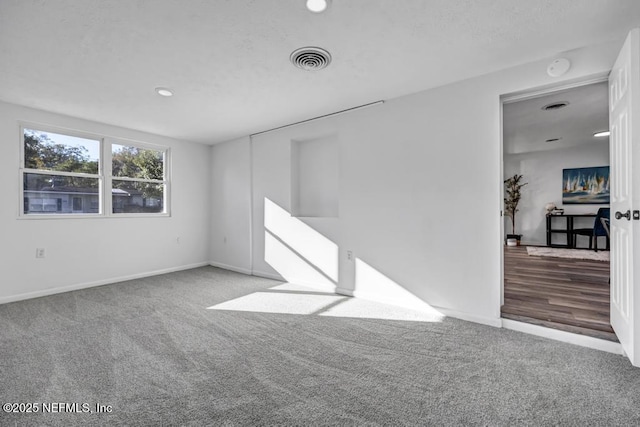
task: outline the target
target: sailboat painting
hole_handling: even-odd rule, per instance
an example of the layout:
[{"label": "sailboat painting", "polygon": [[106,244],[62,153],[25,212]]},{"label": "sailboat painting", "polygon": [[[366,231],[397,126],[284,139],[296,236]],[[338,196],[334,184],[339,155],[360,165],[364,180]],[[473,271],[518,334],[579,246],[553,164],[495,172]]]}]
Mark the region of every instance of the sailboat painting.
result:
[{"label": "sailboat painting", "polygon": [[596,167],[563,169],[563,181],[562,204],[610,204],[610,181],[609,166]]}]

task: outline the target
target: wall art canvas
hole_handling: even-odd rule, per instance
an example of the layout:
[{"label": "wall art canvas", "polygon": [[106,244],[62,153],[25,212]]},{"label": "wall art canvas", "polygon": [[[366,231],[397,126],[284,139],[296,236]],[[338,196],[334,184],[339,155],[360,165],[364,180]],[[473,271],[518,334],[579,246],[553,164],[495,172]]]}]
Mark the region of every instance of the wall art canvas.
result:
[{"label": "wall art canvas", "polygon": [[563,187],[562,200],[563,204],[610,204],[610,181],[609,166],[601,166],[599,167],[576,168],[570,169],[563,169]]}]

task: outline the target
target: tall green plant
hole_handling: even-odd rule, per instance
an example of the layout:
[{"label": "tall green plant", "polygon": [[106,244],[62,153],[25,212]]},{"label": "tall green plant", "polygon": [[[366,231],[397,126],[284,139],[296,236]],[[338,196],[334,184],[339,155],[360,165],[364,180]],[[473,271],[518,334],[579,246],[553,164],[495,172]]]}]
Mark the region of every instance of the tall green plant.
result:
[{"label": "tall green plant", "polygon": [[512,229],[512,234],[515,234],[515,216],[518,211],[518,207],[521,197],[521,188],[529,183],[522,183],[521,181],[524,175],[516,174],[515,175],[505,180],[504,180],[506,196],[504,199],[504,208],[505,216],[511,217]]}]

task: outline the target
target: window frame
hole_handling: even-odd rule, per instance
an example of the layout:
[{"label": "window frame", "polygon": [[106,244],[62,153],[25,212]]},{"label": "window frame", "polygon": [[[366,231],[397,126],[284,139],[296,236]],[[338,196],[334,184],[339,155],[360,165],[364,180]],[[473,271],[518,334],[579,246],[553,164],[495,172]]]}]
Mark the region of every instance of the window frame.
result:
[{"label": "window frame", "polygon": [[[19,175],[18,208],[18,219],[55,219],[116,218],[143,218],[171,217],[171,149],[166,146],[124,138],[37,123],[19,121],[19,142],[20,146],[18,171]],[[98,180],[98,213],[67,213],[25,212],[25,197],[24,180],[25,174],[35,174],[89,178]],[[78,172],[72,172],[25,168],[25,144],[24,133],[25,129],[48,133],[52,133],[98,141],[99,145],[98,174],[89,174]],[[163,181],[133,178],[112,176],[112,148],[114,144],[157,151],[163,153]],[[142,212],[114,213],[112,203],[112,183],[114,179],[123,181],[146,182],[163,185],[163,211],[158,213],[148,212]]]},{"label": "window frame", "polygon": [[[104,194],[105,209],[109,217],[147,217],[170,216],[170,168],[170,148],[149,143],[122,138],[110,137],[105,137],[105,143],[102,150],[105,167],[105,188],[113,189],[113,181],[119,181],[140,182],[161,184],[164,186],[163,197],[163,212],[153,213],[148,212],[134,213],[114,213],[112,193],[108,195]],[[112,169],[112,149],[113,145],[118,145],[161,152],[163,155],[163,181],[138,178],[120,177],[113,176]]]}]

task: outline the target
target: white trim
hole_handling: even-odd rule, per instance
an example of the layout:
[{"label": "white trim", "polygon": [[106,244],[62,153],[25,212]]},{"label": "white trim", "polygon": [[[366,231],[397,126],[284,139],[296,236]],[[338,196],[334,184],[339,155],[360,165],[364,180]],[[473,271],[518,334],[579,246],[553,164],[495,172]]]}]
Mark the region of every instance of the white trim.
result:
[{"label": "white trim", "polygon": [[171,147],[166,146],[164,150],[163,156],[164,166],[163,164],[164,180],[164,212],[166,215],[171,216],[172,206],[171,200],[172,188],[172,169],[173,165],[172,158],[172,151]]},{"label": "white trim", "polygon": [[253,270],[251,274],[252,275],[254,276],[266,278],[274,280],[288,282],[283,277],[276,274],[263,272],[259,271]]},{"label": "white trim", "polygon": [[563,83],[558,85],[556,84],[511,93],[502,95],[500,97],[502,104],[505,104],[539,97],[558,92],[572,89],[592,84],[600,83],[608,81],[608,77],[609,73],[601,73],[594,76]]},{"label": "white trim", "polygon": [[31,213],[27,214],[24,214],[15,219],[22,221],[23,220],[42,220],[71,219],[104,218],[104,216],[100,214],[96,213],[66,213],[62,214],[42,213]]},{"label": "white trim", "polygon": [[[99,174],[92,174],[77,172],[69,172],[52,170],[42,169],[22,168],[22,171],[29,174],[50,175],[70,177],[89,178],[98,179],[102,176]],[[37,190],[30,190],[33,191],[39,191]],[[23,146],[23,152],[24,150],[24,144]]]},{"label": "white trim", "polygon": [[[103,206],[103,201],[105,190],[103,176],[103,160],[102,155],[105,144],[104,138],[98,135],[69,129],[59,128],[54,126],[44,125],[40,125],[30,122],[18,121],[19,129],[19,134],[18,138],[20,146],[20,150],[18,170],[19,174],[18,203],[18,214],[17,219],[33,219],[35,215],[51,217],[62,216],[71,216],[100,217],[104,215]],[[98,213],[76,213],[60,214],[56,212],[44,213],[24,213],[24,204],[25,192],[23,183],[25,178],[25,174],[36,174],[50,176],[78,177],[98,180]],[[38,132],[50,133],[98,142],[98,151],[99,153],[97,174],[89,174],[87,173],[32,169],[25,166],[25,129]]]},{"label": "white trim", "polygon": [[103,280],[53,288],[4,297],[0,297],[0,304],[8,303],[56,294],[77,290],[122,282],[142,278],[149,277],[186,270],[207,266],[209,266],[209,262],[201,262],[192,264],[152,271],[143,273],[139,273],[126,276],[121,276]]},{"label": "white trim", "polygon": [[111,144],[118,145],[124,147],[132,147],[147,150],[157,151],[160,152],[164,152],[170,148],[164,145],[146,142],[144,141],[136,140],[113,136],[105,135],[104,138],[111,140]]},{"label": "white trim", "polygon": [[254,207],[254,185],[253,180],[254,176],[253,172],[254,168],[254,151],[253,147],[254,145],[253,136],[249,134],[249,188],[250,206],[249,225],[248,229],[249,233],[249,263],[251,271],[250,275],[254,273],[254,244],[253,240],[254,236],[254,214],[255,216]]},{"label": "white trim", "polygon": [[623,351],[620,343],[600,339],[549,328],[537,325],[530,324],[507,319],[501,319],[503,328],[554,340],[607,352],[616,354],[623,355]]},{"label": "white trim", "polygon": [[499,200],[499,218],[500,238],[496,249],[500,261],[499,270],[500,287],[499,294],[499,304],[497,307],[498,313],[504,302],[504,252],[503,243],[506,236],[504,209],[504,194],[505,190],[504,185],[504,161],[505,157],[504,148],[504,109],[505,101],[501,99],[499,109],[499,133],[500,137],[499,142],[499,163],[500,167],[498,173],[498,194],[500,195]]},{"label": "white trim", "polygon": [[[150,217],[163,216],[171,217],[171,169],[172,165],[171,160],[171,148],[168,146],[127,139],[118,137],[104,136],[105,148],[104,152],[105,166],[104,174],[105,178],[105,188],[109,188],[113,191],[113,181],[119,181],[136,182],[149,184],[162,185],[163,189],[163,212],[155,213],[141,212],[143,213],[113,213],[112,196],[105,196],[105,217],[119,217],[132,218],[142,216]],[[113,176],[112,164],[113,152],[113,145],[118,145],[122,147],[131,147],[139,149],[158,152],[162,153],[163,163],[163,180]]]},{"label": "white trim", "polygon": [[[111,176],[112,174],[112,145],[108,137],[104,137],[102,143],[100,165],[101,165],[100,172],[102,175],[102,181],[103,189],[102,196],[100,199],[100,211],[103,216],[108,216],[113,211],[113,189]],[[106,195],[106,189],[109,189],[110,194]]]},{"label": "white trim", "polygon": [[18,220],[37,220],[84,219],[92,218],[93,219],[100,218],[104,219],[105,218],[115,219],[122,218],[168,218],[172,215],[165,213],[139,213],[113,214],[111,216],[93,213],[74,213],[56,214],[34,213],[28,213],[16,218]]},{"label": "white trim", "polygon": [[352,297],[356,296],[354,294],[354,290],[338,287],[335,288],[335,293],[341,295]]},{"label": "white trim", "polygon": [[[145,149],[151,149],[157,151],[169,150],[170,146],[119,136],[107,133],[86,131],[70,127],[60,126],[42,122],[32,121],[18,120],[19,130],[19,138],[23,137],[23,129],[26,128],[33,130],[38,130],[46,132],[59,133],[64,135],[86,139],[96,140],[100,140],[108,139],[117,141],[126,142],[126,144],[117,144],[122,145],[134,146]],[[163,136],[158,134],[148,134],[152,136]],[[23,164],[23,159],[20,158],[21,164]]]},{"label": "white trim", "polygon": [[17,193],[18,202],[17,205],[16,218],[20,218],[24,213],[24,175],[22,171],[24,167],[25,163],[24,134],[24,130],[22,122],[18,122],[17,130],[18,132],[17,139],[15,140],[19,141],[19,151],[17,169],[19,176],[18,180]]},{"label": "white trim", "polygon": [[422,312],[430,312],[431,309],[438,312],[446,317],[450,317],[462,320],[486,325],[494,327],[502,327],[501,318],[495,318],[458,311],[431,305],[425,302],[414,301],[413,299],[391,299],[383,295],[336,287],[335,293],[343,295],[350,296],[361,299],[373,301]]},{"label": "white trim", "polygon": [[145,179],[141,178],[120,177],[116,177],[112,176],[112,180],[119,181],[136,182],[140,182],[154,184],[166,184],[166,180]]},{"label": "white trim", "polygon": [[[504,126],[503,117],[504,105],[511,103],[535,98],[588,85],[600,83],[608,81],[610,71],[558,84],[548,85],[500,95],[500,115],[499,119],[500,133],[499,147],[500,159],[500,178],[499,182],[501,195],[504,191],[503,181],[504,177],[504,137],[503,132]],[[616,343],[544,327],[506,319],[497,319],[502,322],[502,327],[574,344],[619,354],[622,354],[621,346]],[[500,307],[504,302],[504,252],[503,243],[505,234],[504,223],[504,200],[501,200],[501,215],[500,220],[501,224],[500,247],[500,279],[499,283],[500,289]]]},{"label": "white trim", "polygon": [[[18,121],[20,148],[18,169],[20,177],[18,182],[23,183],[25,174],[34,174],[98,179],[99,184],[98,191],[99,209],[98,213],[28,213],[24,213],[24,201],[25,193],[22,183],[18,188],[18,219],[81,218],[100,218],[171,217],[171,148],[167,146],[129,139],[81,131],[73,129],[32,122]],[[49,170],[30,169],[25,167],[24,134],[25,129],[41,132],[50,133],[96,141],[99,143],[98,174]],[[132,213],[113,213],[112,199],[113,179],[124,181],[163,185],[163,212],[155,213],[150,212]],[[163,180],[158,180],[112,176],[112,152],[114,144],[126,147],[133,147],[146,150],[161,152],[163,156]]]},{"label": "white trim", "polygon": [[92,140],[100,142],[106,137],[98,133],[89,132],[81,130],[42,123],[29,121],[17,120],[20,127],[20,138],[22,138],[24,133],[25,128],[36,131],[55,133],[61,134],[65,136],[69,136],[84,139]]},{"label": "white trim", "polygon": [[496,318],[485,316],[468,313],[440,307],[433,306],[434,309],[440,312],[446,316],[462,320],[485,325],[495,327],[501,327],[502,323],[500,318]]},{"label": "white trim", "polygon": [[221,263],[214,261],[210,261],[209,264],[210,266],[227,270],[247,275],[252,275],[250,269],[243,268]]}]

